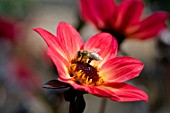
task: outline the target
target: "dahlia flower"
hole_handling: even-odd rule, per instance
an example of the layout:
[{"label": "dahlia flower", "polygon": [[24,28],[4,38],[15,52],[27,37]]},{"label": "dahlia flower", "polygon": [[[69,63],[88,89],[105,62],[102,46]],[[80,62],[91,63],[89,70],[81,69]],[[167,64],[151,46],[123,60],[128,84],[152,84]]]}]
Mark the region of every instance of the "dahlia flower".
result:
[{"label": "dahlia flower", "polygon": [[100,33],[92,36],[85,44],[79,34],[70,24],[63,22],[59,23],[56,33],[58,34],[56,36],[45,30],[41,28],[35,28],[34,30],[39,33],[48,45],[47,54],[52,59],[58,70],[59,77],[57,78],[60,82],[65,83],[71,86],[74,90],[78,90],[87,92],[94,95],[101,97],[106,97],[116,101],[132,101],[143,100],[147,102],[148,98],[145,92],[129,84],[125,83],[127,81],[139,75],[144,65],[138,60],[134,58],[121,56],[122,57],[116,57],[118,47],[116,39],[111,35],[107,33]]},{"label": "dahlia flower", "polygon": [[142,40],[151,38],[157,35],[162,29],[166,28],[166,26],[165,21],[166,21],[168,17],[168,13],[162,11],[158,11],[152,14],[146,18],[144,19],[141,18],[144,7],[142,0],[124,0],[122,1],[118,4],[114,3],[114,0],[80,0],[80,9],[82,17],[82,19],[92,24],[98,29],[105,32],[108,32],[113,35],[117,39],[119,44],[126,38],[131,38],[140,39]]}]

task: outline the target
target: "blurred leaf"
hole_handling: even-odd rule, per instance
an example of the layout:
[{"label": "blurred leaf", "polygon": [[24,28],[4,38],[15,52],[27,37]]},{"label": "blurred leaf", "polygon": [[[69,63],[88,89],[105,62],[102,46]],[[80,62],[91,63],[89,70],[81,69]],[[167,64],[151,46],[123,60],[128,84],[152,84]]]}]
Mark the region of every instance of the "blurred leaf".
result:
[{"label": "blurred leaf", "polygon": [[18,19],[23,19],[28,13],[31,8],[32,4],[33,5],[31,1],[32,0],[0,0],[0,15],[6,15],[4,16],[14,17]]}]

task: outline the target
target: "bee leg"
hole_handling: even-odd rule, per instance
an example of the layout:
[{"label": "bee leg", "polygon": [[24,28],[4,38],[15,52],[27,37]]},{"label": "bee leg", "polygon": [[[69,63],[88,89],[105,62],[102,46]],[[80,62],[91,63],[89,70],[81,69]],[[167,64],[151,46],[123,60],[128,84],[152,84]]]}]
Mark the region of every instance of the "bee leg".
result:
[{"label": "bee leg", "polygon": [[81,55],[81,57],[80,61],[82,61],[84,57],[84,55]]},{"label": "bee leg", "polygon": [[94,59],[91,58],[89,58],[88,63],[89,63]]}]

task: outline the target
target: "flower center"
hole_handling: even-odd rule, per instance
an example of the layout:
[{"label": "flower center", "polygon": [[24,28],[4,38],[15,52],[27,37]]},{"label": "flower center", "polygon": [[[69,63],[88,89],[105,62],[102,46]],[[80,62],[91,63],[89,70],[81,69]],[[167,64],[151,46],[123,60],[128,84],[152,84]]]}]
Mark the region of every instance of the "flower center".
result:
[{"label": "flower center", "polygon": [[[72,60],[71,67],[71,75],[74,79],[75,82],[79,84],[84,84],[91,85],[95,86],[93,85],[99,85],[103,83],[103,79],[99,76],[97,68],[96,68],[91,65],[90,64],[91,61],[96,59],[89,58],[91,57],[87,55],[89,53],[85,54],[83,52],[83,54],[79,51],[77,56],[76,58]],[[85,52],[85,50],[81,50],[84,52]]]},{"label": "flower center", "polygon": [[101,29],[102,32],[108,32],[109,33],[117,39],[119,45],[123,42],[126,37],[124,33],[123,32],[111,29],[112,30],[108,29],[109,30],[105,29]]}]

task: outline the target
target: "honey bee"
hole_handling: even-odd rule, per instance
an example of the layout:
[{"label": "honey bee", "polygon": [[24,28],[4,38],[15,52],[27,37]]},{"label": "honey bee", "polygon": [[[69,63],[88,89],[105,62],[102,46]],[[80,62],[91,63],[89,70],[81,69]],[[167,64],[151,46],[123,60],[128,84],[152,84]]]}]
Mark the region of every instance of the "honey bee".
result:
[{"label": "honey bee", "polygon": [[89,54],[89,58],[90,58],[97,61],[102,60],[104,59],[101,57],[101,56],[94,52],[89,52],[88,56]]},{"label": "honey bee", "polygon": [[104,59],[99,55],[96,53],[101,50],[97,49],[96,49],[92,51],[82,50],[81,49],[78,53],[78,57],[82,57],[80,58],[84,59],[82,58],[89,59],[88,63],[89,63],[93,60],[99,61]]}]

